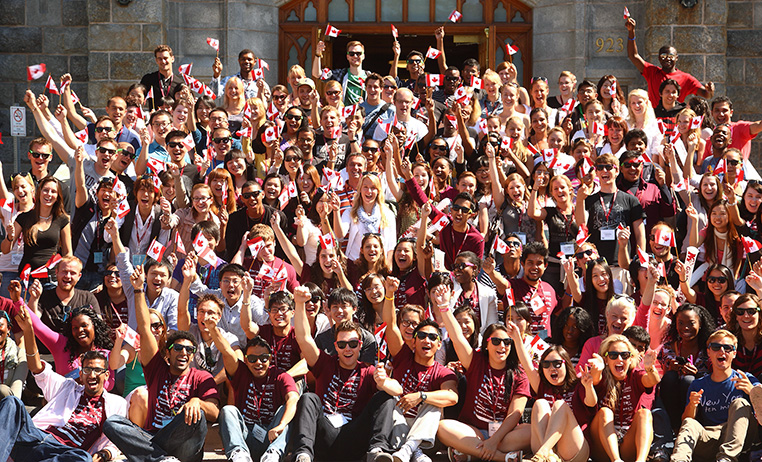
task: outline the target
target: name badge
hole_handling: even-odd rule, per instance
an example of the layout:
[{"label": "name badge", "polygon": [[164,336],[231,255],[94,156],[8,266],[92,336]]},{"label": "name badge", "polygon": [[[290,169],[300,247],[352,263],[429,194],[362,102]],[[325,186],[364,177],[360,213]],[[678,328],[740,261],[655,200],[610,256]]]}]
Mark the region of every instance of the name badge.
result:
[{"label": "name badge", "polygon": [[133,254],[131,257],[133,266],[136,267],[144,264],[146,258],[146,254]]},{"label": "name badge", "polygon": [[12,252],[11,255],[11,261],[12,265],[17,266],[20,264],[23,258],[23,252]]},{"label": "name badge", "polygon": [[491,437],[496,433],[500,426],[501,426],[502,422],[498,421],[492,421],[488,423],[488,431],[489,437]]},{"label": "name badge", "polygon": [[575,242],[574,241],[570,241],[568,242],[564,242],[560,244],[560,250],[564,255],[569,256],[573,255],[574,253]]},{"label": "name badge", "polygon": [[254,424],[254,426],[252,429],[253,436],[258,440],[256,441],[265,442],[267,441],[267,432],[262,426],[258,424]]},{"label": "name badge", "polygon": [[93,262],[96,264],[102,263],[103,261],[104,255],[103,257],[103,252],[94,252],[93,255]]},{"label": "name badge", "polygon": [[601,229],[600,232],[601,240],[604,241],[612,241],[616,240],[616,229]]},{"label": "name badge", "polygon": [[527,239],[526,233],[523,233],[517,232],[516,235],[520,240],[522,244],[522,245],[526,245],[527,241],[526,239]]},{"label": "name badge", "polygon": [[345,415],[341,414],[329,414],[331,415],[327,415],[327,417],[331,423],[335,428],[340,428],[344,425],[349,422],[349,420]]}]

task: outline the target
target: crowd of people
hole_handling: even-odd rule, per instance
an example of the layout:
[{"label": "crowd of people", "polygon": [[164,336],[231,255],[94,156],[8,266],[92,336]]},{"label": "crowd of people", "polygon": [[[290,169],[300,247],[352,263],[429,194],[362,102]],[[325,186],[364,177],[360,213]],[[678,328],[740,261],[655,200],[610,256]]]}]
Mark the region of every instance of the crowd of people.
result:
[{"label": "crowd of people", "polygon": [[[263,63],[250,49],[239,52],[237,73],[225,76],[217,58],[209,85],[192,78],[189,66],[176,67],[170,46],[155,48],[157,70],[107,101],[103,117],[80,104],[64,74],[60,105],[27,91],[25,99],[41,135],[29,144],[30,169],[1,182],[0,391],[0,460],[29,461],[201,461],[208,429],[216,423],[229,461],[366,460],[370,462],[429,462],[436,452],[445,452],[451,461],[621,462],[760,459],[757,421],[762,419],[762,328],[761,315],[762,183],[748,160],[751,140],[762,130],[762,122],[733,121],[733,102],[678,68],[678,52],[668,45],[659,50],[659,66],[644,61],[637,52],[634,19],[626,18],[629,57],[648,85],[626,93],[615,75],[580,81],[568,70],[559,75],[557,96],[547,77],[534,77],[524,89],[510,60],[486,70],[473,58],[457,66],[447,64],[444,27],[435,30],[438,55],[426,70],[427,51],[407,50],[405,75],[398,75],[401,46],[395,42],[388,76],[364,69],[364,44],[353,40],[345,47],[349,68],[323,69],[324,42],[317,43],[310,76],[297,64],[288,70],[288,81],[271,86],[264,80]],[[41,394],[47,403],[31,418],[24,405]]]}]

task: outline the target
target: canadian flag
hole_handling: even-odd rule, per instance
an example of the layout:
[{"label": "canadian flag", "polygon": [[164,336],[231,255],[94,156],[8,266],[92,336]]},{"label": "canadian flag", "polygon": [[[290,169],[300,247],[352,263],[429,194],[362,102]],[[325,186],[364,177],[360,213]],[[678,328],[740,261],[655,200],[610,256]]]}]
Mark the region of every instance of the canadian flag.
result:
[{"label": "canadian flag", "polygon": [[442,85],[443,79],[443,75],[441,74],[426,74],[426,84],[428,87],[432,87]]},{"label": "canadian flag", "polygon": [[264,70],[261,68],[255,68],[252,73],[253,73],[253,76],[254,80],[264,79],[265,75],[264,74]]},{"label": "canadian flag", "polygon": [[539,150],[530,142],[531,143],[527,143],[526,148],[529,152],[533,154],[533,156],[538,156],[541,154]]},{"label": "canadian flag", "polygon": [[398,32],[397,28],[392,24],[391,25],[391,32],[394,38],[397,39],[399,35]]},{"label": "canadian flag", "polygon": [[416,134],[411,132],[406,138],[406,140],[404,144],[404,149],[408,150],[412,149],[417,140],[417,136]]},{"label": "canadian flag", "polygon": [[595,121],[593,123],[593,130],[592,130],[595,135],[604,136],[605,132],[605,125],[602,123]]},{"label": "canadian flag", "polygon": [[328,233],[323,235],[319,236],[320,245],[322,249],[329,250],[331,250],[335,248],[335,242],[332,233]]},{"label": "canadian flag", "polygon": [[253,128],[254,127],[250,126],[246,128],[242,128],[237,131],[236,134],[239,138],[246,138],[251,139],[253,135]]},{"label": "canadian flag", "polygon": [[762,244],[758,241],[752,238],[747,237],[742,235],[742,241],[744,249],[747,254],[752,254],[750,253],[758,252],[762,248]]},{"label": "canadian flag", "polygon": [[446,114],[445,116],[451,126],[457,128],[458,124],[457,123],[457,119],[455,115],[450,114]]},{"label": "canadian flag", "polygon": [[63,92],[70,86],[71,82],[71,80],[66,80],[68,81],[62,81],[60,85],[60,89],[61,93],[65,93]]},{"label": "canadian flag", "polygon": [[46,266],[42,266],[32,271],[31,270],[30,277],[42,279],[48,278],[49,274],[48,273],[48,269]]},{"label": "canadian flag", "polygon": [[640,155],[639,160],[640,161],[646,163],[652,163],[652,159],[651,158],[648,154],[644,152],[644,153]]},{"label": "canadian flag", "polygon": [[342,129],[341,126],[334,126],[329,128],[326,134],[326,138],[333,140],[340,138]]},{"label": "canadian flag", "polygon": [[158,240],[154,239],[149,247],[147,252],[147,256],[157,261],[161,261],[163,257],[164,252],[166,251],[166,247],[159,242]]},{"label": "canadian flag", "polygon": [[264,247],[265,243],[261,236],[257,236],[253,238],[248,240],[247,241],[247,246],[249,250],[252,257],[256,259],[258,255],[260,250]]},{"label": "canadian flag", "polygon": [[328,68],[323,68],[320,77],[321,80],[328,80],[332,75],[332,71]]},{"label": "canadian flag", "polygon": [[726,168],[725,161],[724,159],[720,159],[720,160],[716,165],[712,171],[713,174],[716,175],[725,174],[726,172]]},{"label": "canadian flag", "polygon": [[190,76],[193,63],[189,63],[191,64],[186,64],[180,65],[178,69],[179,73],[185,76]]},{"label": "canadian flag", "polygon": [[356,105],[345,106],[342,110],[342,116],[345,120],[346,119],[352,116],[356,113],[358,106],[358,105],[354,104]]},{"label": "canadian flag", "polygon": [[579,228],[575,241],[578,246],[580,246],[588,240],[589,236],[587,228],[585,225],[580,225]]},{"label": "canadian flag", "polygon": [[426,54],[426,58],[431,59],[437,59],[442,54],[440,50],[430,47],[429,47]]},{"label": "canadian flag", "polygon": [[420,98],[414,96],[413,99],[412,108],[414,109],[418,109],[420,106]]},{"label": "canadian flag", "polygon": [[542,355],[549,345],[537,335],[531,338],[527,338],[524,343],[525,349],[532,355],[542,356]]},{"label": "canadian flag", "polygon": [[138,333],[134,330],[128,326],[126,326],[126,331],[124,341],[133,347],[134,349],[139,350],[140,341],[140,337]]},{"label": "canadian flag", "polygon": [[471,78],[470,85],[473,89],[474,88],[484,89],[484,84],[482,79],[476,76],[472,76]]},{"label": "canadian flag", "polygon": [[192,134],[188,134],[182,141],[181,139],[181,143],[186,149],[186,150],[190,151],[195,148],[195,142],[193,138]]},{"label": "canadian flag", "polygon": [[530,306],[535,314],[539,314],[545,312],[546,306],[544,299],[540,296],[539,291],[535,291],[535,292],[532,296],[529,301]]},{"label": "canadian flag", "polygon": [[208,239],[204,236],[203,232],[199,232],[196,237],[192,243],[193,248],[196,253],[201,254],[203,250],[208,248],[209,244]]},{"label": "canadian flag", "polygon": [[690,128],[691,130],[696,129],[700,129],[703,122],[704,117],[702,114],[701,116],[697,116],[692,119],[691,122]]},{"label": "canadian flag", "polygon": [[658,227],[655,233],[655,242],[660,245],[665,246],[672,247],[676,247],[676,242],[675,237],[673,232],[667,230],[663,227]]},{"label": "canadian flag", "polygon": [[117,218],[122,219],[130,212],[130,207],[128,202],[125,198],[124,200],[120,201],[117,207],[116,212]]},{"label": "canadian flag", "polygon": [[270,70],[269,64],[264,60],[260,58],[258,58],[257,63],[257,67],[261,69],[265,69]]},{"label": "canadian flag", "polygon": [[457,10],[453,10],[453,11],[449,16],[448,18],[451,22],[456,23],[462,18],[462,14]]},{"label": "canadian flag", "polygon": [[25,288],[28,288],[29,284],[29,280],[31,271],[31,267],[28,263],[23,269],[20,275],[20,279],[24,284]]},{"label": "canadian flag", "polygon": [[670,143],[673,145],[679,140],[681,135],[680,134],[676,126],[675,129],[673,131],[670,136]]},{"label": "canadian flag", "polygon": [[555,158],[557,153],[555,149],[544,149],[542,152],[542,158],[544,162],[548,163],[552,162]]},{"label": "canadian flag", "polygon": [[610,86],[609,89],[609,94],[611,97],[615,97],[617,94],[617,92],[616,81],[612,81]]},{"label": "canadian flag", "polygon": [[667,130],[667,128],[662,119],[657,119],[657,127],[658,127],[661,134],[665,134],[665,133]]},{"label": "canadian flag", "polygon": [[296,185],[294,181],[290,181],[287,187],[289,198],[293,198],[298,196],[297,189]]},{"label": "canadian flag", "polygon": [[501,141],[500,149],[506,150],[507,149],[511,149],[513,146],[513,139],[510,137],[503,137]]},{"label": "canadian flag", "polygon": [[227,206],[228,200],[228,192],[227,185],[223,183],[221,198],[223,206]]},{"label": "canadian flag", "polygon": [[202,94],[209,97],[213,100],[214,100],[218,97],[217,96],[208,86],[204,85],[203,84]]},{"label": "canadian flag", "polygon": [[493,251],[498,252],[496,253],[504,254],[508,252],[509,248],[507,244],[498,236],[496,236],[492,247]]},{"label": "canadian flag", "polygon": [[639,260],[641,266],[644,266],[648,264],[649,258],[648,254],[643,250],[639,247],[637,247],[637,252]]},{"label": "canadian flag", "polygon": [[553,159],[548,165],[549,169],[554,170],[555,174],[559,175],[570,170],[576,162],[572,156],[565,154],[561,153],[556,155]]},{"label": "canadian flag", "polygon": [[341,30],[334,27],[329,24],[326,28],[326,35],[332,37],[336,38],[341,32]]},{"label": "canadian flag", "polygon": [[674,183],[673,182],[672,189],[676,192],[684,191],[687,189],[686,186],[686,182],[684,178],[679,181],[680,182]]},{"label": "canadian flag", "polygon": [[87,129],[82,129],[84,130],[79,131],[74,134],[77,139],[82,143],[85,144],[88,138],[88,134]]},{"label": "canadian flag", "polygon": [[45,87],[51,94],[60,95],[60,93],[51,75],[48,75],[48,76]]},{"label": "canadian flag", "polygon": [[160,178],[159,180],[158,173],[156,174],[151,176],[153,183],[154,187],[157,194],[161,192],[161,188],[162,184]]},{"label": "canadian flag", "polygon": [[80,103],[80,99],[72,89],[71,92],[72,104],[75,104]]},{"label": "canadian flag", "polygon": [[440,231],[446,226],[450,223],[450,219],[446,215],[442,214],[432,225],[428,227],[427,232],[432,234],[435,232]]},{"label": "canadian flag", "polygon": [[123,182],[118,179],[118,177],[114,177],[114,182],[113,180],[112,188],[113,192],[117,198],[127,197],[127,191],[125,186]]},{"label": "canadian flag", "polygon": [[264,132],[262,136],[263,142],[268,143],[274,141],[276,141],[278,138],[277,128],[274,126],[269,126]]},{"label": "canadian flag", "polygon": [[587,156],[583,157],[584,160],[582,166],[583,175],[587,175],[593,171],[594,167],[592,160],[588,157]]},{"label": "canadian flag", "polygon": [[165,170],[166,168],[165,162],[160,160],[155,157],[149,157],[147,160],[147,164],[155,174],[157,174]]},{"label": "canadian flag", "polygon": [[252,111],[250,106],[247,101],[245,104],[242,113],[243,111],[243,116],[248,119],[250,119],[252,116]]},{"label": "canadian flag", "polygon": [[470,100],[470,96],[467,90],[467,87],[463,86],[459,86],[454,94],[455,98],[456,98],[458,103],[463,105],[467,104]]},{"label": "canadian flag", "polygon": [[568,114],[569,113],[573,110],[577,103],[575,99],[573,98],[568,99],[561,108],[561,112],[562,111]]},{"label": "canadian flag", "polygon": [[263,278],[272,280],[276,278],[277,277],[277,273],[275,269],[267,263],[263,263],[258,274],[259,276]]},{"label": "canadian flag", "polygon": [[14,210],[14,201],[12,200],[0,199],[0,208],[4,211],[8,213],[10,215],[12,215]]},{"label": "canadian flag", "polygon": [[385,338],[386,322],[375,328],[374,335],[375,339],[378,346],[378,360],[381,361],[386,359],[388,353],[388,349]]},{"label": "canadian flag", "polygon": [[269,120],[273,120],[274,119],[279,115],[279,111],[277,107],[275,106],[274,102],[271,102],[267,109],[266,114],[266,115]]},{"label": "canadian flag", "polygon": [[46,70],[46,65],[43,63],[34,65],[27,67],[27,80],[37,80],[45,74]]},{"label": "canadian flag", "polygon": [[479,120],[478,127],[478,131],[483,134],[487,134],[488,132],[488,126],[487,119],[482,118]]},{"label": "canadian flag", "polygon": [[153,86],[151,86],[146,96],[146,100],[149,99],[153,99],[154,97]]},{"label": "canadian flag", "polygon": [[623,15],[625,20],[628,20],[626,19],[630,18],[630,13],[627,7],[625,5]]},{"label": "canadian flag", "polygon": [[179,232],[175,232],[175,242],[176,250],[182,253],[187,255],[186,248],[185,250],[184,244],[180,236]]},{"label": "canadian flag", "polygon": [[517,46],[506,43],[506,49],[509,55],[511,56],[517,53],[518,53],[519,49]]},{"label": "canadian flag", "polygon": [[219,40],[213,38],[209,38],[209,36],[206,41],[208,42],[206,43],[217,51],[219,51]]},{"label": "canadian flag", "polygon": [[281,210],[285,208],[288,203],[290,198],[288,188],[283,188],[281,192],[278,197]]}]

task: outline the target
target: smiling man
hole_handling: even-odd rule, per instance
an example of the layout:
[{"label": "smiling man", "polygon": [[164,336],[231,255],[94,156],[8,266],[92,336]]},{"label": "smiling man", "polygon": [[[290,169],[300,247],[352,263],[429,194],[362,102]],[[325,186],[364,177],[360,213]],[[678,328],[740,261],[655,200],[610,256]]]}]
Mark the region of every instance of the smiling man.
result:
[{"label": "smiling man", "polygon": [[219,57],[216,57],[212,67],[213,71],[213,78],[210,84],[211,91],[215,93],[218,98],[222,98],[226,84],[231,78],[236,77],[240,78],[243,82],[246,99],[254,98],[259,96],[264,101],[269,100],[271,91],[264,78],[255,79],[253,71],[257,66],[258,61],[253,51],[249,49],[244,49],[240,51],[238,56],[239,72],[235,74],[227,76],[221,79],[221,73],[223,69],[222,63]]},{"label": "smiling man", "polygon": [[543,337],[549,333],[550,318],[558,303],[556,292],[550,284],[541,280],[547,267],[548,249],[540,242],[536,241],[524,246],[521,257],[521,261],[523,268],[523,277],[510,280],[510,284],[516,302],[524,302],[528,307],[532,307],[530,328],[533,334],[539,334]]},{"label": "smiling man", "polygon": [[96,298],[91,292],[74,288],[81,278],[82,268],[82,262],[76,256],[68,256],[61,259],[55,269],[57,283],[56,287],[42,291],[38,304],[40,311],[40,318],[45,325],[57,332],[61,333],[65,324],[64,319],[72,309],[77,307],[91,305],[96,313],[102,314]]},{"label": "smiling man", "polygon": [[[334,343],[336,335],[336,325],[341,322],[346,321],[353,321],[356,312],[358,307],[358,300],[355,292],[342,287],[334,289],[329,295],[327,301],[328,315],[331,320],[331,328],[319,334],[315,337],[315,344],[324,352],[332,356],[337,356],[337,350]],[[360,326],[357,327],[361,335],[362,343],[359,360],[368,364],[375,364],[377,353],[377,343],[373,334]]]},{"label": "smiling man", "polygon": [[669,187],[665,180],[666,176],[662,168],[656,168],[655,177],[658,185],[645,181],[643,177],[644,163],[640,157],[640,153],[633,151],[626,151],[619,157],[621,172],[616,181],[617,188],[636,197],[642,206],[645,216],[652,218],[644,220],[646,234],[650,233],[657,220],[674,216],[676,212],[676,205]]},{"label": "smiling man", "polygon": [[711,151],[711,155],[705,158],[702,163],[698,173],[701,174],[713,171],[719,161],[725,154],[732,142],[732,133],[730,125],[726,123],[720,123],[714,129],[710,141]]},{"label": "smiling man", "polygon": [[48,403],[32,419],[27,412],[22,401],[12,395],[0,401],[0,421],[4,422],[0,442],[0,460],[6,460],[10,456],[16,462],[54,460],[106,462],[119,454],[116,448],[102,432],[102,423],[106,418],[114,416],[126,417],[126,401],[121,397],[104,391],[104,385],[110,374],[106,357],[102,351],[89,351],[83,354],[80,372],[81,384],[71,378],[66,378],[54,372],[52,366],[40,360],[31,319],[25,308],[21,308],[16,316],[16,321],[23,331],[27,350],[27,364]]},{"label": "smiling man", "polygon": [[[362,64],[365,58],[364,47],[360,41],[350,41],[346,47],[346,55],[349,66],[348,68],[336,69],[331,70],[331,74],[328,80],[335,80],[341,83],[343,95],[342,100],[345,105],[350,105],[358,103],[364,99],[365,93],[363,82],[367,77],[366,71],[362,69]],[[321,40],[316,46],[315,60],[313,58],[312,75],[315,79],[321,78],[322,68],[322,60],[323,54],[326,48],[325,42]]]},{"label": "smiling man", "polygon": [[[173,74],[173,64],[175,60],[172,49],[166,45],[160,45],[155,48],[154,53],[155,61],[158,68],[156,72],[145,74],[140,81],[146,88],[153,89],[153,94],[158,102],[159,97],[168,96],[173,97],[176,90],[183,82],[182,78],[176,78]],[[151,98],[146,100],[147,107],[152,110],[158,107]]]},{"label": "smiling man", "polygon": [[[452,271],[456,257],[460,252],[467,251],[473,252],[481,259],[484,255],[484,238],[477,228],[468,222],[476,212],[476,202],[471,194],[462,191],[454,199],[451,207],[450,222],[440,231],[437,243],[445,254],[444,265],[447,270]],[[425,208],[421,216],[421,226],[427,226],[429,216]],[[437,217],[431,220],[435,221],[441,217],[441,212]]]}]

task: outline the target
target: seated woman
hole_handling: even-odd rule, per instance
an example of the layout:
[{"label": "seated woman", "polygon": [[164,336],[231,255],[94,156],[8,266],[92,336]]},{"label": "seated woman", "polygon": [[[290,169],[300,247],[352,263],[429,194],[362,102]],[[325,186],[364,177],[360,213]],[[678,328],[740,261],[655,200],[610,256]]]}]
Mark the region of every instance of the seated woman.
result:
[{"label": "seated woman", "polygon": [[739,296],[733,304],[733,308],[730,313],[730,319],[728,323],[728,329],[739,339],[739,346],[733,362],[733,368],[758,376],[762,375],[762,348],[759,348],[762,343],[762,324],[760,320],[760,309],[762,302],[756,294],[747,293]]},{"label": "seated woman", "polygon": [[609,302],[605,309],[606,319],[606,328],[600,335],[591,338],[584,344],[579,363],[582,364],[587,364],[589,359],[593,358],[603,342],[609,335],[622,334],[629,327],[633,325],[636,314],[636,309],[633,299],[627,296],[621,295],[615,295]]},{"label": "seated woman", "polygon": [[587,263],[583,281],[584,286],[580,287],[579,280],[575,277],[573,260],[569,259],[565,262],[564,267],[569,285],[569,290],[575,304],[585,307],[593,321],[596,333],[603,333],[606,325],[606,307],[615,294],[614,281],[611,269],[605,259],[599,259]]},{"label": "seated woman", "polygon": [[574,306],[565,309],[558,314],[555,320],[552,331],[552,336],[549,341],[551,344],[563,347],[569,357],[573,367],[576,367],[579,361],[583,345],[591,338],[595,335],[595,329],[591,318],[587,311],[579,307]]},{"label": "seated woman", "polygon": [[470,251],[465,251],[457,255],[453,269],[453,274],[455,281],[452,299],[454,306],[468,306],[472,308],[480,321],[482,328],[480,335],[491,324],[498,322],[497,297],[495,290],[477,280],[477,276],[481,270],[481,261],[476,254]]},{"label": "seated woman", "polygon": [[[20,399],[28,370],[24,349],[19,347],[14,338],[11,334],[12,324],[9,312],[0,309],[0,349],[3,361],[0,364],[0,400],[8,396],[14,396]],[[20,284],[16,282],[16,289],[14,292],[20,300],[21,288]],[[9,290],[13,287],[9,285]]]},{"label": "seated woman", "polygon": [[734,288],[735,281],[731,271],[728,267],[718,264],[711,265],[707,268],[703,292],[699,292],[690,286],[690,281],[686,280],[685,266],[682,262],[678,262],[675,267],[675,270],[679,276],[681,290],[685,296],[687,302],[696,304],[704,307],[710,313],[716,325],[724,322],[720,313],[721,300],[724,293]]}]

